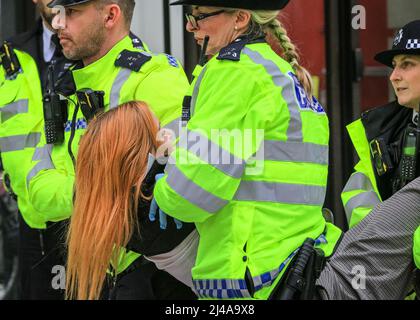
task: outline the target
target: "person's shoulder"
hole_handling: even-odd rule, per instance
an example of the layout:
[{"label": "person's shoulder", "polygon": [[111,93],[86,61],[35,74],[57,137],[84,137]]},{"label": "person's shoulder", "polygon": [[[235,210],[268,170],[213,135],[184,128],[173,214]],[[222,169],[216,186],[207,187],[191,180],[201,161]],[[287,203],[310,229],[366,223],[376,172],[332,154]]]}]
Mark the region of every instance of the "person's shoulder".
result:
[{"label": "person's shoulder", "polygon": [[115,62],[115,66],[129,69],[137,73],[148,73],[154,70],[159,69],[178,69],[182,68],[181,63],[173,56],[168,54],[160,53],[154,53],[148,50],[137,48],[130,48],[122,51],[118,56]]},{"label": "person's shoulder", "polygon": [[282,73],[288,70],[287,66],[288,64],[277,55],[265,41],[261,41],[253,43],[247,43],[235,42],[221,49],[219,53],[211,60],[211,66],[225,68],[235,69],[239,69],[245,72],[247,71],[256,74],[263,74],[276,69],[281,69]]}]

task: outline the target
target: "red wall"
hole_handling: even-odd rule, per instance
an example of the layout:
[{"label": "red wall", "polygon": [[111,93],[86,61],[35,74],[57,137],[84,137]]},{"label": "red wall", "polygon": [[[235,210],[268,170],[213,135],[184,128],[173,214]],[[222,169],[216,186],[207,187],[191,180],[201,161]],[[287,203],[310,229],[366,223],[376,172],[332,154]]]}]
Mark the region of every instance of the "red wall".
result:
[{"label": "red wall", "polygon": [[[292,0],[282,13],[280,19],[286,27],[293,42],[299,48],[301,55],[301,62],[312,74],[321,77],[320,90],[325,90],[325,77],[322,70],[326,68],[325,33],[324,0]],[[363,51],[365,66],[381,66],[373,58],[375,54],[387,48],[388,44],[388,38],[393,36],[396,31],[387,29],[387,17],[386,0],[360,0],[360,4],[366,8],[367,20],[367,30],[360,30],[360,45]],[[388,100],[388,81],[387,77],[364,77],[361,83],[361,106],[362,110],[375,106],[385,104]]]},{"label": "red wall", "polygon": [[[359,3],[366,7],[367,17],[367,29],[360,31],[360,45],[363,51],[365,66],[383,66],[375,61],[374,57],[377,53],[388,49],[388,38],[392,38],[396,31],[388,28],[387,19],[387,7],[386,0],[361,0]],[[388,89],[389,85],[388,77],[373,77],[365,76],[361,84],[361,95],[362,99],[361,103],[362,111],[387,103],[389,99]]]},{"label": "red wall", "polygon": [[301,64],[309,70],[313,76],[318,76],[320,79],[320,90],[325,89],[325,75],[323,75],[323,70],[326,65],[325,39],[324,4],[324,0],[292,0],[289,4],[282,12],[279,18],[287,30],[292,41],[297,47],[300,54]]}]

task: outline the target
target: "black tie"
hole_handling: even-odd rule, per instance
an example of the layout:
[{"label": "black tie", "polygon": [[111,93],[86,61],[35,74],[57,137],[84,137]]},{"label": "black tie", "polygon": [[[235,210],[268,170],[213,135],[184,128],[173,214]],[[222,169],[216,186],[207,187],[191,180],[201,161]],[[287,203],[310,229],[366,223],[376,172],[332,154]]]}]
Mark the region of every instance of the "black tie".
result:
[{"label": "black tie", "polygon": [[58,37],[57,34],[53,34],[51,40],[54,44],[55,45],[55,49],[53,57],[53,59],[55,59],[59,58],[63,56],[62,51],[62,47],[61,45]]}]

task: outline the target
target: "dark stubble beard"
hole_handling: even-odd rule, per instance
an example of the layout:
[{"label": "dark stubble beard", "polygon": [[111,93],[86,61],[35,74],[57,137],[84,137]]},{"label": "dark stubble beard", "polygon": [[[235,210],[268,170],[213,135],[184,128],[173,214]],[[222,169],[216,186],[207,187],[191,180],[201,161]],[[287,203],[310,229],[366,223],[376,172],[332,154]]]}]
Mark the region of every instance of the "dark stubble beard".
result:
[{"label": "dark stubble beard", "polygon": [[52,10],[45,6],[42,2],[38,2],[36,5],[37,8],[41,16],[45,21],[45,22],[49,24],[49,26],[52,26],[52,22],[55,15],[52,11]]},{"label": "dark stubble beard", "polygon": [[105,41],[106,35],[104,25],[98,24],[93,23],[86,31],[81,39],[77,42],[72,39],[74,47],[70,51],[63,49],[63,53],[66,58],[70,60],[83,60],[97,55],[103,45]]}]

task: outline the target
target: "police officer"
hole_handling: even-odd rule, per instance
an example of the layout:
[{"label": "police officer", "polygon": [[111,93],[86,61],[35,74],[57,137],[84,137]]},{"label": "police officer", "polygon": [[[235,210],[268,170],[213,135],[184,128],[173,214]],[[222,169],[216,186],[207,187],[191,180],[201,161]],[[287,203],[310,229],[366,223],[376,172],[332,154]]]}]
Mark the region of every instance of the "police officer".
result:
[{"label": "police officer", "polygon": [[[64,126],[64,133],[56,132],[48,137],[51,144],[41,143],[37,149],[34,165],[28,175],[30,199],[36,209],[45,212],[49,221],[59,221],[71,217],[74,179],[75,172],[74,167],[77,157],[79,141],[86,128],[88,121],[99,111],[107,111],[129,101],[145,101],[160,121],[162,127],[177,129],[181,112],[182,99],[188,87],[188,82],[182,67],[174,57],[168,55],[151,53],[139,38],[129,32],[135,3],[131,0],[108,1],[104,0],[94,1],[55,0],[50,3],[48,7],[64,6],[66,15],[58,14],[55,21],[60,28],[58,32],[64,55],[68,58],[82,61],[72,70],[73,92],[66,86],[61,89],[59,85],[56,91],[68,99],[68,119]],[[122,256],[118,270],[113,270],[114,275],[118,275],[113,297],[117,299],[143,299],[177,297],[194,297],[190,289],[180,284],[167,274],[159,271],[154,266],[140,257],[140,253],[128,251]],[[64,134],[64,142],[58,139]],[[141,272],[137,272],[141,266]]]},{"label": "police officer", "polygon": [[[417,146],[408,144],[418,125],[418,120],[420,101],[420,19],[409,23],[399,30],[394,40],[392,49],[377,54],[375,60],[393,69],[390,79],[398,100],[388,105],[374,109],[363,114],[361,119],[347,126],[349,133],[360,159],[355,168],[356,172],[352,175],[342,193],[342,197],[350,227],[355,225],[368,214],[373,207],[380,202],[385,200],[411,180],[405,177],[407,170],[416,170],[416,168],[403,167],[408,159],[412,159],[413,153],[405,154],[405,151]],[[416,257],[420,247],[420,241],[416,240],[414,251]]]},{"label": "police officer", "polygon": [[418,114],[420,102],[420,89],[418,82],[420,75],[420,66],[419,62],[420,52],[420,46],[415,44],[416,39],[420,39],[420,21],[413,21],[405,26],[398,32],[391,50],[379,53],[375,57],[377,61],[393,69],[390,79],[395,91],[397,100],[389,104],[371,110],[364,113],[361,118],[348,126],[348,131],[358,154],[360,160],[342,193],[342,198],[350,227],[355,225],[366,216],[375,205],[387,199],[404,185],[405,179],[402,175],[401,159],[404,155],[402,146],[404,142],[410,144],[410,128],[416,128],[418,121]]},{"label": "police officer", "polygon": [[[376,205],[388,199],[399,190],[416,177],[407,175],[411,171],[416,172],[415,166],[410,166],[409,160],[418,153],[416,142],[416,129],[418,125],[418,115],[420,103],[420,20],[409,23],[399,30],[394,40],[392,49],[377,54],[375,60],[393,69],[390,79],[397,97],[397,101],[365,112],[360,119],[350,124],[347,128],[354,146],[360,159],[342,193],[342,198],[350,228],[357,226],[371,211]],[[382,254],[375,256],[368,252],[367,247],[360,251],[361,257],[369,255],[374,260],[372,264],[380,267],[380,273],[385,274],[388,269],[381,267],[383,261],[394,261],[393,265],[406,264],[407,260],[399,258],[404,254],[408,256],[411,252],[411,242],[404,250],[396,249],[393,252],[394,259]],[[409,275],[403,275],[404,268],[400,268],[398,272],[394,271],[388,279],[389,284],[392,288],[391,292],[398,293],[396,283],[404,283]],[[401,230],[396,230],[394,235],[391,230],[383,230],[378,226],[377,231],[382,232],[379,236],[385,239],[388,233],[388,241],[393,236],[398,235],[398,240],[394,241],[396,246],[403,239],[412,239],[412,234],[407,234]],[[415,236],[414,255],[418,254],[420,243]],[[399,209],[395,204],[395,215],[403,209],[401,203]],[[408,223],[403,229],[410,230],[410,224]],[[383,297],[382,293],[377,293],[377,297]],[[390,252],[390,246],[385,249]],[[383,243],[377,240],[376,244]]]},{"label": "police officer", "polygon": [[[283,26],[277,19],[279,12],[288,2],[284,0],[235,1],[231,0],[180,0],[172,4],[191,5],[192,13],[188,14],[187,30],[192,33],[205,54],[213,56],[204,66],[198,66],[194,73],[196,77],[184,102],[183,122],[187,125],[172,156],[166,175],[157,182],[154,192],[155,200],[162,211],[182,221],[195,222],[200,237],[196,262],[192,270],[194,286],[200,298],[246,298],[267,299],[282,277],[286,267],[306,238],[314,238],[327,256],[331,254],[341,231],[324,220],[322,210],[326,188],[328,168],[328,120],[323,108],[313,96],[309,74],[299,63],[299,57]],[[279,57],[265,41],[268,34],[273,34],[284,50],[283,57]]]},{"label": "police officer", "polygon": [[3,43],[0,53],[1,57],[0,86],[0,111],[1,115],[0,134],[0,149],[5,172],[4,179],[7,189],[17,197],[19,209],[19,274],[21,294],[21,299],[57,299],[63,297],[63,290],[55,290],[51,285],[53,275],[52,270],[55,265],[63,265],[63,259],[56,252],[58,225],[47,227],[43,214],[34,208],[30,203],[26,185],[26,170],[29,168],[36,144],[40,141],[43,123],[42,101],[46,83],[46,70],[50,63],[55,62],[57,73],[63,73],[70,65],[69,61],[62,56],[58,39],[51,25],[53,16],[52,11],[45,5],[50,1],[40,0],[33,0],[39,10],[41,18],[33,30],[16,36]]}]

